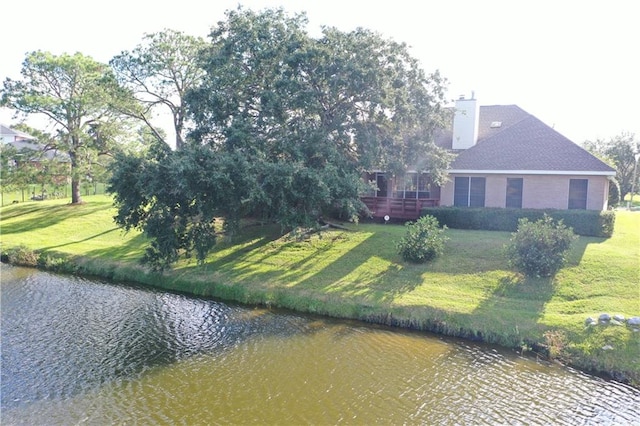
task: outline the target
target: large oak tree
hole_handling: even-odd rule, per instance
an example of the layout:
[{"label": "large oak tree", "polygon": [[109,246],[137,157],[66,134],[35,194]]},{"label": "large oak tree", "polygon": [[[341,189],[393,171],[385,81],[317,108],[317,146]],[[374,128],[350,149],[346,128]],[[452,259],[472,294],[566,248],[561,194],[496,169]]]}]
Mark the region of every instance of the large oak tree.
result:
[{"label": "large oak tree", "polygon": [[[442,181],[449,156],[433,144],[433,133],[444,121],[444,81],[437,72],[427,75],[409,53],[406,45],[385,39],[375,32],[360,29],[348,33],[325,27],[320,38],[311,37],[306,30],[307,20],[304,14],[289,16],[281,8],[256,12],[240,8],[227,12],[225,19],[212,29],[209,46],[200,52],[198,62],[204,73],[200,85],[187,93],[185,99],[187,110],[196,125],[184,152],[161,152],[146,160],[126,162],[132,168],[117,174],[122,180],[113,182],[121,225],[144,229],[155,241],[155,250],[150,257],[176,259],[176,249],[190,251],[194,244],[188,237],[191,224],[197,224],[200,235],[211,235],[213,217],[223,216],[227,226],[234,226],[243,215],[252,214],[278,222],[287,230],[297,226],[313,226],[328,212],[338,212],[353,219],[366,208],[358,198],[363,189],[362,173],[368,170],[381,169],[398,175],[409,169],[431,172],[436,184]],[[153,169],[159,174],[144,174],[146,185],[125,178]],[[182,180],[174,173],[177,169],[186,177]],[[159,186],[163,197],[156,196]]]},{"label": "large oak tree", "polygon": [[211,47],[200,55],[206,74],[200,87],[187,95],[187,102],[196,124],[195,139],[221,153],[243,152],[256,167],[258,185],[251,196],[262,213],[286,225],[311,224],[328,208],[338,206],[353,217],[361,208],[358,197],[362,171],[377,169],[401,175],[409,168],[431,172],[436,183],[442,182],[448,157],[433,144],[433,131],[443,124],[444,82],[437,72],[427,76],[409,52],[406,45],[382,38],[379,34],[363,29],[345,33],[333,28],[325,28],[320,38],[311,38],[306,30],[307,21],[304,14],[289,16],[281,8],[257,13],[240,8],[227,13],[227,20],[218,24],[211,34]]}]

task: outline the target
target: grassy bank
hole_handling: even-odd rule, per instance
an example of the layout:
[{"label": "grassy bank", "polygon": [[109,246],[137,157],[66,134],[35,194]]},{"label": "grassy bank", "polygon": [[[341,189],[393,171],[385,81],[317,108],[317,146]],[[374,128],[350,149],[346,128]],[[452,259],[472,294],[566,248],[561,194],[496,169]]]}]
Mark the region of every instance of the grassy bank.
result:
[{"label": "grassy bank", "polygon": [[140,282],[172,290],[252,304],[262,304],[333,316],[428,330],[485,341],[515,348],[546,347],[553,355],[580,368],[606,373],[638,385],[640,381],[640,334],[625,326],[607,326],[585,327],[585,318],[603,313],[621,314],[627,317],[640,316],[640,213],[624,211],[618,212],[614,236],[609,239],[580,237],[572,249],[569,264],[553,279],[527,280],[509,270],[503,248],[511,234],[501,232],[446,230],[448,241],[445,254],[432,263],[412,266],[401,261],[394,244],[405,232],[402,225],[363,224],[351,226],[352,231],[331,230],[302,241],[280,235],[277,226],[247,226],[235,241],[221,241],[202,267],[184,260],[162,276],[147,271],[137,263],[144,250],[145,238],[137,233],[123,234],[111,220],[115,213],[107,196],[91,196],[80,206],[71,206],[64,200],[21,203],[1,208],[2,251],[19,246],[40,252],[39,264],[120,280]]}]

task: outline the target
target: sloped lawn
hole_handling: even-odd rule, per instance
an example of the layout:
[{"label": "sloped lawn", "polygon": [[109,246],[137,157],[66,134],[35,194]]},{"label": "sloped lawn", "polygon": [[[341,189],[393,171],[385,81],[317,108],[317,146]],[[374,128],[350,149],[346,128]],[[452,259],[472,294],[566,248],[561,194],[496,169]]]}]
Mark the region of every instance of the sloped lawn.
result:
[{"label": "sloped lawn", "polygon": [[68,205],[66,199],[8,205],[1,210],[2,251],[19,246],[40,252],[40,263],[56,268],[121,280],[135,281],[172,290],[248,303],[282,307],[301,311],[423,329],[487,341],[515,348],[537,348],[539,344],[547,345],[551,353],[580,367],[614,374],[623,379],[640,382],[639,348],[640,334],[625,326],[607,326],[585,327],[585,319],[603,313],[640,316],[640,213],[624,211],[617,212],[615,233],[611,239],[580,237],[572,248],[569,264],[552,279],[525,279],[508,268],[504,247],[511,235],[506,232],[446,230],[448,240],[444,255],[425,265],[406,264],[397,253],[395,243],[405,233],[402,225],[367,224],[349,225],[351,231],[331,230],[300,240],[281,234],[278,226],[248,225],[232,242],[222,238],[203,266],[199,266],[193,261],[182,261],[160,277],[138,264],[147,241],[139,232],[124,233],[113,224],[114,209],[108,196],[91,196],[80,206]]}]

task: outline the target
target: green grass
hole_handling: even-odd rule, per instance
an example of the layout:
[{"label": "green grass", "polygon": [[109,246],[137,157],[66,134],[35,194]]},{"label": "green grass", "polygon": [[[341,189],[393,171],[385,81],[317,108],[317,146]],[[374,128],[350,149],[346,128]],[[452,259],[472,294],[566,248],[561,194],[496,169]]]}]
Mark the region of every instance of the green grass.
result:
[{"label": "green grass", "polygon": [[[625,211],[617,212],[615,233],[611,239],[580,237],[572,248],[568,265],[552,279],[525,279],[508,268],[504,247],[511,235],[506,232],[446,230],[448,240],[444,255],[425,265],[405,264],[396,252],[395,243],[405,233],[402,225],[362,224],[349,226],[353,231],[333,230],[314,235],[302,241],[280,234],[277,226],[247,226],[234,241],[221,241],[201,267],[186,259],[160,277],[138,266],[146,244],[145,238],[137,232],[125,234],[113,224],[114,209],[108,196],[89,196],[85,205],[71,206],[64,200],[23,203],[1,208],[2,251],[19,246],[69,260],[75,270],[121,280],[132,280],[172,290],[248,303],[254,303],[334,316],[430,330],[452,335],[476,338],[510,347],[533,346],[547,343],[563,359],[579,367],[612,374],[636,384],[640,382],[640,333],[623,326],[584,327],[585,318],[603,313],[640,316],[640,213]],[[615,350],[603,350],[609,344]]]},{"label": "green grass", "polygon": [[[48,183],[44,187],[39,184],[26,184],[23,188],[6,190],[0,187],[0,206],[10,205],[16,202],[27,202],[31,200],[32,194],[40,196],[44,190],[49,199],[70,199],[71,195],[71,183],[63,185],[55,186]],[[88,184],[84,183],[81,186],[81,197],[99,194],[105,194],[106,190],[107,184],[103,183]]]},{"label": "green grass", "polygon": [[632,199],[631,194],[627,194],[623,201],[620,203],[620,207],[623,208],[629,208],[633,210],[639,210],[640,208],[640,194],[636,193],[636,195],[635,193],[632,201],[631,197]]}]

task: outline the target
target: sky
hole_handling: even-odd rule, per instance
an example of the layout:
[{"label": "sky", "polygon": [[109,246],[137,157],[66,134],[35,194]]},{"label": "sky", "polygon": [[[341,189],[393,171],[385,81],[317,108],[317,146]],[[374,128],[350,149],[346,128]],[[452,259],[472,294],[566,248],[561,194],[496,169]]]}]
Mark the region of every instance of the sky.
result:
[{"label": "sky", "polygon": [[[390,1],[352,0],[182,0],[171,2],[152,0],[113,0],[106,2],[67,0],[8,0],[0,8],[0,80],[20,78],[21,64],[28,52],[42,50],[57,54],[79,52],[105,63],[124,50],[131,50],[141,43],[144,34],[159,32],[167,28],[206,38],[212,27],[225,18],[224,12],[242,6],[256,11],[281,7],[290,13],[306,12],[309,21],[308,32],[318,36],[322,26],[332,26],[344,31],[350,31],[360,27],[375,31],[385,38],[406,43],[427,73],[438,70],[447,80],[447,97],[452,101],[462,95],[470,97],[473,92],[481,105],[517,105],[580,145],[586,140],[609,139],[623,133],[631,133],[640,140],[640,17],[636,0],[396,0]],[[0,122],[9,125],[18,123],[10,110],[0,108]],[[28,121],[37,128],[40,122]]]}]

